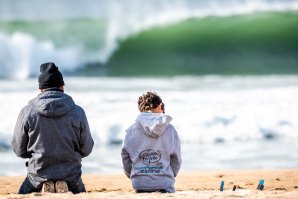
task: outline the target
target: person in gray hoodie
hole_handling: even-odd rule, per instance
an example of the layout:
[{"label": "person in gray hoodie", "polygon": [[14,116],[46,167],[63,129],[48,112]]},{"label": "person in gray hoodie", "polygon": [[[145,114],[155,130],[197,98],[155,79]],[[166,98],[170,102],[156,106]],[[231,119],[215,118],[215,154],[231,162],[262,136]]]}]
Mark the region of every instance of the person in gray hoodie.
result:
[{"label": "person in gray hoodie", "polygon": [[137,193],[148,192],[167,192],[171,193],[175,191],[174,185],[175,179],[180,169],[182,161],[181,158],[181,150],[179,137],[173,125],[170,124],[172,117],[164,114],[164,104],[159,96],[154,92],[147,92],[138,98],[138,106],[140,113],[137,117],[135,123],[128,128],[123,142],[121,154],[124,171],[127,177],[131,179],[133,188],[135,189]]},{"label": "person in gray hoodie", "polygon": [[86,190],[81,178],[81,163],[82,159],[91,153],[94,143],[93,139],[90,132],[88,122],[84,111],[80,106],[76,105],[71,97],[64,93],[64,85],[63,76],[54,63],[45,63],[40,66],[39,84],[39,88],[41,92],[37,97],[29,101],[29,104],[24,107],[19,114],[15,127],[11,143],[13,150],[18,157],[29,159],[26,163],[27,169],[27,175],[19,190],[18,194],[27,194],[33,192],[38,192],[42,189],[46,192],[63,192],[69,190],[74,193],[86,192]]}]

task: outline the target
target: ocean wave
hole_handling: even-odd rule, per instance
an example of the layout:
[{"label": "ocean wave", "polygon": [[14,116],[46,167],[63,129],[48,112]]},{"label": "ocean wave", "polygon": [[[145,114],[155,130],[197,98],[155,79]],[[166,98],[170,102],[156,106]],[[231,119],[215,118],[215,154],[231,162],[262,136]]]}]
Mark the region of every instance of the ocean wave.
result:
[{"label": "ocean wave", "polygon": [[298,39],[296,35],[298,34],[298,17],[297,13],[256,13],[251,15],[246,15],[226,17],[210,17],[202,19],[192,19],[165,27],[155,28],[144,32],[122,41],[121,46],[115,53],[107,65],[111,75],[170,75],[193,74],[241,74],[245,75],[250,74],[287,74],[298,73],[298,59],[297,55],[298,51]]},{"label": "ocean wave", "polygon": [[[213,0],[209,1],[177,0],[155,1],[137,1],[133,0],[117,1],[104,1],[100,2],[92,0],[87,1],[79,1],[75,4],[68,0],[60,1],[54,0],[49,3],[47,13],[42,12],[44,5],[37,1],[31,1],[31,6],[24,6],[23,2],[7,1],[0,1],[1,12],[0,33],[5,45],[1,47],[0,61],[1,77],[7,77],[14,76],[18,78],[24,78],[36,75],[34,64],[49,59],[53,61],[57,60],[63,69],[77,70],[78,66],[86,67],[90,65],[97,67],[114,65],[124,65],[123,70],[128,65],[136,64],[134,69],[149,67],[138,59],[132,51],[128,51],[129,55],[123,59],[115,58],[111,65],[111,60],[125,48],[123,41],[130,41],[141,33],[160,27],[171,27],[179,23],[183,24],[190,19],[201,19],[213,17],[219,22],[205,27],[199,26],[206,33],[208,28],[212,29],[211,25],[220,26],[221,22],[220,18],[224,18],[225,27],[220,28],[232,28],[225,21],[228,16],[250,15],[255,16],[255,12],[298,12],[298,1],[294,0],[281,1],[262,0],[244,1],[240,0],[228,1]],[[156,57],[143,57],[144,62],[151,59],[159,61],[157,68],[161,67],[160,63],[174,60],[182,69],[175,72],[188,71],[183,67],[189,63],[199,61],[189,48],[185,56],[179,52],[178,59],[175,60],[176,55],[171,51]],[[257,60],[257,62],[251,62],[246,66],[262,64],[258,57],[268,56],[267,60],[272,60],[272,54],[267,55],[254,49],[250,51],[240,51],[240,58],[235,60],[235,65],[251,60]],[[296,64],[297,60],[293,58],[292,54],[296,55],[296,49],[288,53],[287,48],[285,54],[290,54],[288,58],[262,63],[268,65],[277,62],[281,63]],[[240,20],[239,23],[247,24],[248,31],[242,31],[240,37],[245,37],[247,33],[264,24],[262,20],[252,24]],[[14,46],[12,39],[17,34],[22,34],[22,42],[29,42],[28,53],[20,49],[25,47],[21,44]],[[275,17],[269,23],[273,25],[274,19],[283,19],[283,23],[293,22],[297,16],[280,18],[269,15]],[[214,57],[210,56],[207,51],[206,60],[201,61],[206,65],[211,64]],[[179,32],[169,32],[164,36],[175,37],[178,41],[180,37]],[[197,41],[193,36],[193,31],[189,31],[189,42]],[[153,44],[165,40],[162,36],[152,41]],[[21,73],[17,74],[9,69],[13,65]],[[237,39],[237,30],[229,36],[233,39]],[[249,43],[250,39],[255,39],[256,43],[261,40],[254,38],[247,38],[242,41]],[[201,46],[206,47],[212,46],[212,41],[208,42]],[[227,54],[221,55],[231,60],[235,58]],[[196,28],[196,23],[192,28],[197,33],[202,31]],[[139,54],[145,53],[142,45]],[[134,63],[126,60],[135,60],[140,62]],[[271,31],[275,35],[277,27]],[[236,53],[239,45],[234,45]],[[19,56],[13,51],[21,51]],[[222,39],[227,39],[227,35],[223,35]],[[116,70],[121,71],[120,67],[116,66]],[[139,45],[145,44],[142,39]],[[160,49],[158,53],[168,49]],[[292,31],[284,28],[285,32]],[[283,47],[282,43],[276,47]],[[171,45],[176,45],[175,40]],[[231,65],[229,60],[226,65]],[[221,41],[216,38],[215,42]],[[205,38],[199,36],[200,40]],[[151,66],[156,64],[150,62]],[[263,32],[264,36],[268,31]],[[240,42],[240,49],[243,43]],[[46,46],[51,47],[50,51]],[[190,69],[189,73],[194,73]],[[218,32],[223,33],[222,29]],[[169,68],[162,66],[167,70]]]}]

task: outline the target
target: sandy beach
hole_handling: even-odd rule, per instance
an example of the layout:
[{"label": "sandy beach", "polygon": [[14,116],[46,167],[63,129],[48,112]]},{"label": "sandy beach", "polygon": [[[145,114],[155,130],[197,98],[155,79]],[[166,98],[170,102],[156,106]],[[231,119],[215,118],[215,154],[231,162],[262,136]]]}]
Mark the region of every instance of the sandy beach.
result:
[{"label": "sandy beach", "polygon": [[[34,193],[26,195],[20,195],[16,194],[20,185],[24,178],[24,176],[14,176],[12,177],[0,176],[0,198],[33,198],[37,197],[42,198],[298,198],[298,169],[264,169],[260,170],[228,170],[181,172],[176,179],[176,193],[169,194],[155,193],[150,193],[136,194],[131,187],[130,180],[125,177],[124,174],[98,174],[94,175],[88,174],[82,176],[86,186],[87,193],[85,193],[74,195],[70,193],[64,194],[50,194]],[[261,178],[264,179],[264,190],[262,191],[256,189]],[[221,181],[225,181],[224,191],[219,191]],[[232,190],[235,184],[237,188],[235,191]]]}]

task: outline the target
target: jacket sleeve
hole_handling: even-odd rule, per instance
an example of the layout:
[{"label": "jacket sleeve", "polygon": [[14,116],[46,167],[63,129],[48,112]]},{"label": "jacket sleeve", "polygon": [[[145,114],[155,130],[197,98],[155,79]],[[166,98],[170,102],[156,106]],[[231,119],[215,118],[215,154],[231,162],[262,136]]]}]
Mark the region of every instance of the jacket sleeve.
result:
[{"label": "jacket sleeve", "polygon": [[25,108],[23,108],[19,114],[14,130],[11,142],[11,147],[12,145],[13,150],[18,157],[25,158],[29,158],[31,157],[27,150],[27,147],[29,139],[28,133],[29,129],[29,125],[27,119]]},{"label": "jacket sleeve", "polygon": [[175,178],[177,176],[179,171],[181,167],[182,162],[181,153],[181,149],[180,140],[178,135],[175,129],[173,129],[173,143],[174,149],[173,147],[173,152],[170,157],[170,164],[173,171]]},{"label": "jacket sleeve", "polygon": [[129,178],[130,178],[131,171],[132,167],[132,162],[130,158],[130,156],[127,150],[127,133],[123,141],[121,153],[122,162],[125,175]]},{"label": "jacket sleeve", "polygon": [[89,126],[85,112],[82,110],[83,112],[81,124],[81,128],[80,147],[80,153],[82,157],[83,158],[88,156],[92,151],[94,144],[93,138],[92,138]]}]

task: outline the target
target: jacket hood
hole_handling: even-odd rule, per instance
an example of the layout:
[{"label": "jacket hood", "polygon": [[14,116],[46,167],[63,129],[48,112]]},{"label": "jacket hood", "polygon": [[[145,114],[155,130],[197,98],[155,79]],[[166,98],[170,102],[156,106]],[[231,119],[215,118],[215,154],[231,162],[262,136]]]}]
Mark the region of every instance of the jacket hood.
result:
[{"label": "jacket hood", "polygon": [[37,96],[37,97],[29,101],[29,106],[30,104],[33,108],[35,110],[40,114],[49,117],[59,117],[67,113],[73,109],[75,105],[75,104],[72,98],[68,95],[60,91],[45,91]]},{"label": "jacket hood", "polygon": [[172,119],[172,117],[165,115],[161,113],[151,113],[143,112],[137,117],[136,122],[137,123],[139,123],[143,128],[147,136],[156,138],[163,134],[164,131],[171,121]]}]

